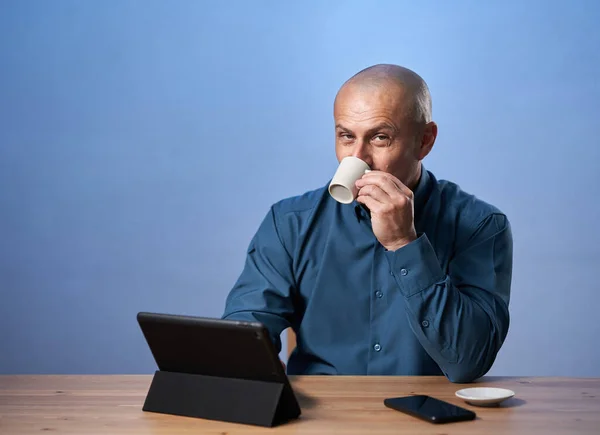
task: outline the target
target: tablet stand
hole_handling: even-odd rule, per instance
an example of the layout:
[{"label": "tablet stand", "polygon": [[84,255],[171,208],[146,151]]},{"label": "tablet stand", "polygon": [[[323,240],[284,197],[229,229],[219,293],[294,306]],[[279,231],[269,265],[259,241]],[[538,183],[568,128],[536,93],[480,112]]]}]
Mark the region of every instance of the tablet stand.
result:
[{"label": "tablet stand", "polygon": [[299,416],[300,409],[289,384],[277,382],[269,382],[163,371],[157,370],[154,376],[143,407],[145,411],[247,424],[270,427],[278,425]]}]

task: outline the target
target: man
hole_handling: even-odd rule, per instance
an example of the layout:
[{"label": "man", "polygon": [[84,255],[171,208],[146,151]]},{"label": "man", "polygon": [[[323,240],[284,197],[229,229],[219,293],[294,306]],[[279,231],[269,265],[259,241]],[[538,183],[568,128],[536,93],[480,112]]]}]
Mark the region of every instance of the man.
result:
[{"label": "man", "polygon": [[267,326],[278,349],[282,346],[278,335],[289,326],[297,333],[297,347],[288,360],[288,374],[393,375],[444,375],[452,382],[469,382],[487,373],[506,337],[509,325],[509,302],[512,268],[512,235],[508,219],[498,209],[465,192],[451,182],[439,180],[420,163],[433,148],[438,128],[431,118],[431,101],[427,85],[417,73],[396,65],[375,65],[356,74],[341,87],[334,102],[337,159],[356,155],[373,169],[356,182],[358,196],[353,204],[343,205],[331,198],[326,187],[278,202],[272,207],[249,245],[245,267],[228,297],[223,318],[262,322]]}]

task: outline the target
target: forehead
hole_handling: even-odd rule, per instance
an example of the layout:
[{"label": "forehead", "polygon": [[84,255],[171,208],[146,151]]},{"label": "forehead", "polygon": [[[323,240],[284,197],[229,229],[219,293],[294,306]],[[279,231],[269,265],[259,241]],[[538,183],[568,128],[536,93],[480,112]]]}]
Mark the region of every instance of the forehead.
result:
[{"label": "forehead", "polygon": [[400,86],[392,84],[376,86],[372,85],[359,85],[347,84],[341,89],[336,98],[334,106],[334,118],[338,121],[345,121],[354,123],[358,122],[379,121],[383,118],[395,123],[400,123],[404,121],[409,108],[408,100],[406,91]]}]

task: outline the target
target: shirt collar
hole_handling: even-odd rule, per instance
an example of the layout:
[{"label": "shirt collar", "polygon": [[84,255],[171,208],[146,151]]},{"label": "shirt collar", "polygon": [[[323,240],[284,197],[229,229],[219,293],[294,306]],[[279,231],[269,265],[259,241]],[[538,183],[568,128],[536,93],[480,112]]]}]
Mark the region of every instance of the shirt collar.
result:
[{"label": "shirt collar", "polygon": [[421,164],[421,175],[416,187],[414,191],[414,203],[415,217],[420,216],[424,206],[429,198],[433,187],[433,182],[432,178],[430,174],[425,168],[423,164]]}]

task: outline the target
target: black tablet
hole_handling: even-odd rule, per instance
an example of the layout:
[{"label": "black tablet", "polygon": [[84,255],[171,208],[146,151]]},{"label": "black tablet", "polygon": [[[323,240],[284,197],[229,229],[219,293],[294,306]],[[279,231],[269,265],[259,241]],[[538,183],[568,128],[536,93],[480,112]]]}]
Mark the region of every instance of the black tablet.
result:
[{"label": "black tablet", "polygon": [[278,383],[283,384],[282,400],[292,415],[300,416],[300,408],[294,394],[270,336],[265,326],[257,322],[245,322],[212,318],[165,314],[158,313],[140,312],[137,316],[137,320],[158,367],[160,371],[229,378],[233,378]]}]

